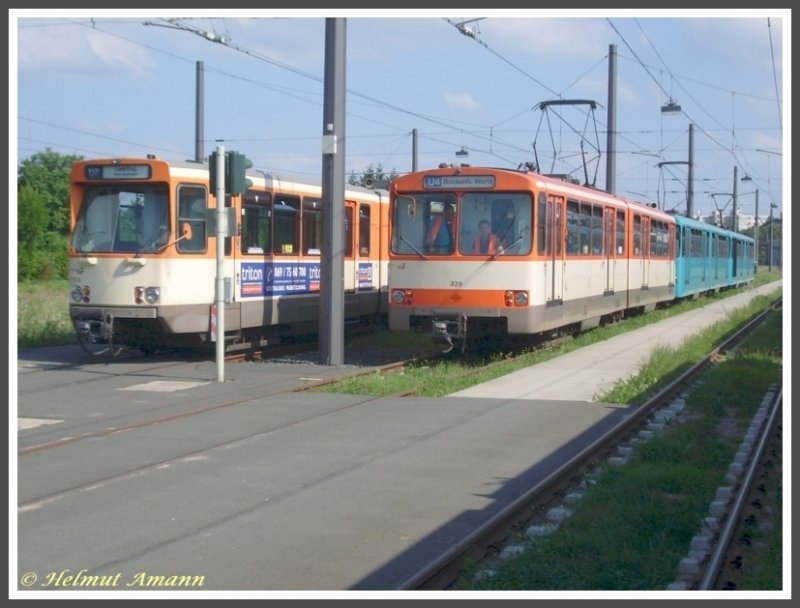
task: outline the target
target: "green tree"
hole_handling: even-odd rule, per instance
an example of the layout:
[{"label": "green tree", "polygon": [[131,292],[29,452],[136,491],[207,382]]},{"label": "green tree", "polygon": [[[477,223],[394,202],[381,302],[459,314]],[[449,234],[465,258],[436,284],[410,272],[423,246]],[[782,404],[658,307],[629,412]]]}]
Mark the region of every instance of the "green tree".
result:
[{"label": "green tree", "polygon": [[[782,241],[782,219],[773,216],[771,223],[769,218],[758,226],[758,264],[765,265],[769,263],[769,247],[770,235],[775,243]],[[742,231],[743,234],[751,237],[755,237],[755,228],[751,227]]]},{"label": "green tree", "polygon": [[31,186],[25,185],[19,189],[17,201],[17,272],[19,280],[27,280],[39,277],[41,273],[46,239],[48,218],[48,211],[43,200]]},{"label": "green tree", "polygon": [[393,168],[390,174],[386,174],[381,162],[375,167],[370,163],[362,174],[357,174],[355,171],[351,172],[348,182],[350,185],[366,187],[387,187],[392,180],[398,177],[397,173]]},{"label": "green tree", "polygon": [[18,190],[25,186],[29,186],[35,190],[43,200],[49,212],[47,230],[67,236],[69,229],[69,203],[70,185],[69,180],[72,164],[83,157],[70,155],[62,155],[47,148],[44,152],[34,154],[20,163],[18,174]]},{"label": "green tree", "polygon": [[68,241],[70,226],[69,196],[70,192],[70,173],[73,162],[83,157],[60,154],[49,149],[37,153],[20,162],[17,179],[18,239],[18,279],[47,279],[55,277],[66,278],[68,270]]}]

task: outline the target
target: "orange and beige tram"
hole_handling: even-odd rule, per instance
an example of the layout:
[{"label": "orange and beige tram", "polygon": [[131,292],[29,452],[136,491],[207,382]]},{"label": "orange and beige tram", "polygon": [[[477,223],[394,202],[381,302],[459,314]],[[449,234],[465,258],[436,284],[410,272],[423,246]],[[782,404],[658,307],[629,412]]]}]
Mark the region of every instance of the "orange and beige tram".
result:
[{"label": "orange and beige tram", "polygon": [[[412,173],[394,180],[390,190],[389,329],[428,331],[446,350],[467,344],[467,338],[519,336],[582,330],[633,312],[643,312],[675,297],[675,218],[649,205],[642,204],[558,178],[527,171],[494,168],[442,166],[434,169]],[[442,226],[448,226],[453,239],[441,239]]]},{"label": "orange and beige tram", "polygon": [[[170,162],[149,157],[94,159],[75,162],[71,173],[71,207],[70,314],[81,343],[95,352],[133,347],[149,352],[165,346],[203,346],[215,339],[212,314],[217,270],[216,197],[209,190],[209,172],[206,163]],[[318,330],[323,221],[321,184],[248,170],[249,185],[244,194],[226,197],[227,217],[234,218],[235,227],[224,240],[225,340],[228,347],[267,344]],[[386,314],[387,292],[388,192],[347,186],[344,199],[344,322],[364,322]]]}]

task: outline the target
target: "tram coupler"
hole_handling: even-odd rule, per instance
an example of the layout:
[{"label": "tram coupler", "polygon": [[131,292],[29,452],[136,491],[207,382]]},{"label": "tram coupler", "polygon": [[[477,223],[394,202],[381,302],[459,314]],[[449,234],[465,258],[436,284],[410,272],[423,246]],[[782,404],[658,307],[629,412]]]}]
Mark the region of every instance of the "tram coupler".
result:
[{"label": "tram coupler", "polygon": [[467,316],[460,313],[456,315],[444,315],[432,317],[432,331],[431,336],[435,344],[437,344],[443,353],[451,352],[457,342],[463,344],[465,343],[467,327]]},{"label": "tram coupler", "polygon": [[97,343],[106,342],[113,333],[114,316],[106,312],[103,318],[83,318],[75,320],[75,329],[78,334],[84,337],[93,343]]}]

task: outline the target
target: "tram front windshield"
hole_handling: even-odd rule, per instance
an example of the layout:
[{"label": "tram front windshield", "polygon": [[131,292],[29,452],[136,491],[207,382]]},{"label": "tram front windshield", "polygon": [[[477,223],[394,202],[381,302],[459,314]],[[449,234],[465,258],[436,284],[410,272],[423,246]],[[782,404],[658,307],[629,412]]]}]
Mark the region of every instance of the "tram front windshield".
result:
[{"label": "tram front windshield", "polygon": [[[435,192],[397,195],[393,209],[392,253],[400,254],[431,256],[459,253],[463,255],[483,255],[501,253],[505,255],[528,255],[531,247],[532,205],[531,195],[526,193],[473,193]],[[476,246],[486,228],[481,229],[481,224],[487,225],[494,244],[491,250],[481,250]]]},{"label": "tram front windshield", "polygon": [[140,186],[105,185],[88,187],[85,193],[79,217],[72,234],[72,245],[75,251],[82,253],[103,253],[156,252],[169,241],[169,212],[167,187],[163,185]]}]

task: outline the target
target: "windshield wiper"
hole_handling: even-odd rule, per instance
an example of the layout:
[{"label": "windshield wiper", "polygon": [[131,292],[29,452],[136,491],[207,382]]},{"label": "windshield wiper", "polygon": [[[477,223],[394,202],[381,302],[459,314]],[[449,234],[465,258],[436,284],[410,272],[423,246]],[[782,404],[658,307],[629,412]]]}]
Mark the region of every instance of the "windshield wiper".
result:
[{"label": "windshield wiper", "polygon": [[405,237],[401,235],[400,239],[405,243],[412,249],[421,257],[426,260],[428,259],[426,255],[418,249],[415,245],[408,241]]},{"label": "windshield wiper", "polygon": [[524,235],[520,235],[518,238],[507,247],[501,247],[489,258],[490,260],[495,259],[499,256],[505,254],[509,250],[516,246],[524,240]]},{"label": "windshield wiper", "polygon": [[167,225],[161,225],[155,232],[151,238],[147,240],[143,246],[135,253],[134,257],[140,257],[144,253],[161,253],[169,244],[169,234]]}]

